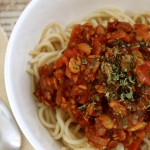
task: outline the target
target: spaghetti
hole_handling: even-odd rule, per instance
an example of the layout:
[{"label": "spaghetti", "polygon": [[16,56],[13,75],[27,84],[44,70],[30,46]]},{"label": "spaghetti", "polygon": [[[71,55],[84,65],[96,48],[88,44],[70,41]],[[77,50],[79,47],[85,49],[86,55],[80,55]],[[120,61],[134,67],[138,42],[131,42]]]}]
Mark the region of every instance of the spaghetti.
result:
[{"label": "spaghetti", "polygon": [[[88,140],[85,136],[82,127],[74,122],[74,120],[64,109],[60,108],[53,109],[52,107],[48,107],[49,103],[47,101],[43,102],[46,104],[41,103],[37,99],[38,112],[39,118],[41,122],[48,130],[51,135],[57,140],[61,140],[64,145],[61,149],[88,150],[95,150],[89,143],[88,145]],[[46,27],[37,46],[30,53],[32,58],[29,62],[28,69],[27,69],[31,76],[31,84],[32,92],[34,92],[38,83],[40,79],[39,70],[40,66],[47,64],[51,64],[61,57],[63,50],[67,47],[73,27],[75,23],[69,26],[64,30],[56,23],[52,23]],[[141,13],[133,16],[131,16],[115,8],[105,8],[93,13],[83,20],[80,24],[88,23],[92,24],[93,28],[101,24],[106,28],[107,26],[107,21],[112,22],[116,19],[122,22],[127,22],[131,25],[134,25],[136,23],[140,23],[148,25],[150,24],[150,15],[146,12]],[[143,141],[141,145],[141,149],[145,150],[150,149],[150,143],[149,138],[150,137],[146,136]],[[123,144],[119,143],[115,149],[123,149]],[[106,148],[105,145],[98,149]],[[111,104],[114,105],[115,101]],[[133,80],[130,82],[134,82]],[[126,58],[129,59],[131,58]],[[86,63],[88,62],[83,62]]]}]

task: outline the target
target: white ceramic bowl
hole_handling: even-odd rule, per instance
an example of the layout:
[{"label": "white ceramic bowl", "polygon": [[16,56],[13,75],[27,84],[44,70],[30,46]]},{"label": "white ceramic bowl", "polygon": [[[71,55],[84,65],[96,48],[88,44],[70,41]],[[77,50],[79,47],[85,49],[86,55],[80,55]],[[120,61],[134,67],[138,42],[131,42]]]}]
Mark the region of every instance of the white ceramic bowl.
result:
[{"label": "white ceramic bowl", "polygon": [[115,6],[119,7],[124,10],[130,12],[147,11],[149,10],[150,2],[149,0],[88,0],[32,0],[20,17],[13,31],[9,41],[6,57],[5,64],[5,80],[8,97],[12,110],[17,121],[21,129],[27,138],[31,143],[35,149],[40,150],[58,150],[60,149],[58,145],[52,138],[41,124],[38,118],[37,113],[37,109],[31,95],[30,88],[30,83],[29,76],[26,71],[27,62],[30,58],[28,54],[29,50],[33,48],[36,45],[45,26],[52,21],[56,21],[65,26],[73,21],[79,20],[86,16],[90,13],[100,8],[107,6]]}]

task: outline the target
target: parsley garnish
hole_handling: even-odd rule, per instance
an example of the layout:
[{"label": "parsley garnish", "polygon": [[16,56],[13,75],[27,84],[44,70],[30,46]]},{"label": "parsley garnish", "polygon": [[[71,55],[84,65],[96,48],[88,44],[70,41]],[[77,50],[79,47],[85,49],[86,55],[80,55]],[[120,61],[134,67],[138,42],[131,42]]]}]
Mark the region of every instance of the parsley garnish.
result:
[{"label": "parsley garnish", "polygon": [[82,58],[81,63],[85,65],[86,64],[89,62],[85,59],[83,59]]},{"label": "parsley garnish", "polygon": [[96,95],[93,96],[94,100],[99,101],[100,100],[98,95],[94,94]]},{"label": "parsley garnish", "polygon": [[128,128],[128,119],[127,118],[123,118],[122,120],[123,126],[124,128]]}]

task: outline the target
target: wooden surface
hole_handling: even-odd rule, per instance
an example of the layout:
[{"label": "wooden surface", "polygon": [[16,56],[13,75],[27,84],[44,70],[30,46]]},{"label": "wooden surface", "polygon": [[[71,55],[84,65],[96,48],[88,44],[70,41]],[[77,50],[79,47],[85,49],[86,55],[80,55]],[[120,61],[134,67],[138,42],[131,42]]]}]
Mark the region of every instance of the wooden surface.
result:
[{"label": "wooden surface", "polygon": [[[4,64],[5,56],[7,45],[7,40],[8,42],[6,34],[4,32],[0,26],[0,73],[1,71],[0,76],[0,99],[2,99],[6,104],[9,108],[10,110],[10,108],[6,92],[4,80]],[[21,149],[19,150],[35,150],[28,141],[25,137],[21,131],[19,132],[21,132],[22,140]]]}]

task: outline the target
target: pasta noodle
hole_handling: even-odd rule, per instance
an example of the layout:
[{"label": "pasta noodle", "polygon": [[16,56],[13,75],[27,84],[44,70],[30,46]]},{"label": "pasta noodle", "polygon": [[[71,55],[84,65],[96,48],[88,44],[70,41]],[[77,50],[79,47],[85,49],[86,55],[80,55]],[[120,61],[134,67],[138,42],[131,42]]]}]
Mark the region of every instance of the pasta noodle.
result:
[{"label": "pasta noodle", "polygon": [[[62,141],[63,145],[61,149],[64,150],[72,149],[75,150],[95,150],[88,143],[88,141],[86,137],[85,137],[80,125],[75,124],[72,118],[62,109],[58,108],[56,109],[50,108],[41,103],[40,104],[37,100],[38,111],[38,115],[41,122],[48,130],[48,131],[54,139]],[[40,66],[44,64],[48,64],[52,63],[60,57],[62,52],[67,46],[72,28],[75,23],[71,24],[65,29],[62,28],[59,24],[55,23],[50,23],[44,30],[41,36],[41,38],[39,42],[35,48],[31,51],[30,52],[30,56],[31,54],[32,58],[29,62],[27,70],[29,73],[31,77],[31,86],[32,92],[34,92],[35,86],[39,79],[38,69],[39,67]],[[136,22],[145,24],[150,25],[150,15],[148,12],[144,12],[131,16],[118,9],[114,8],[104,8],[102,9],[97,11],[91,14],[81,21],[79,22],[82,24],[86,22],[90,23],[94,26],[101,24],[106,27],[107,25],[107,21],[113,21],[116,17],[119,21],[123,21],[128,22],[132,25],[136,23]],[[144,138],[144,143],[140,149],[145,150],[150,149],[150,140],[148,136]],[[121,143],[114,149],[119,150],[120,150],[124,149],[122,144]]]}]

